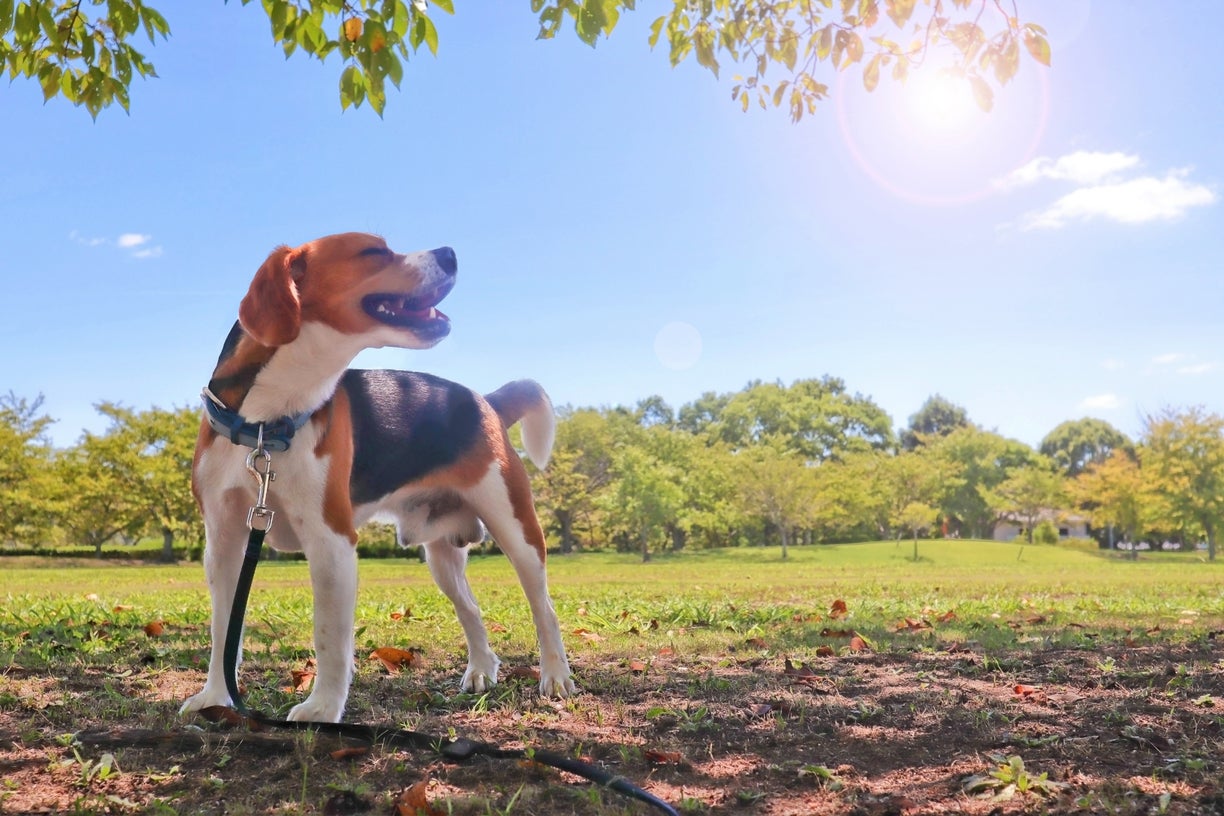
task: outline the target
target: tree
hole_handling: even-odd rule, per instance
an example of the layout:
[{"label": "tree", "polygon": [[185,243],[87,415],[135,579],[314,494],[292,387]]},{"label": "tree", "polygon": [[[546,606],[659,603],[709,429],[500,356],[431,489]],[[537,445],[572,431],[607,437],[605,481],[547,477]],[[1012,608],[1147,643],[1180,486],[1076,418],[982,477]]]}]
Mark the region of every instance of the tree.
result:
[{"label": "tree", "polygon": [[1038,461],[1015,469],[1002,482],[991,488],[982,487],[981,489],[988,504],[999,516],[1012,519],[1020,523],[1025,530],[1027,543],[1032,544],[1034,529],[1042,516],[1060,508],[1065,498],[1065,488],[1061,474],[1056,473],[1048,461]]},{"label": "tree", "polygon": [[615,467],[617,478],[611,495],[614,504],[615,518],[621,522],[626,533],[637,539],[643,562],[650,560],[650,545],[652,534],[658,531],[668,531],[678,516],[684,497],[682,486],[683,474],[674,464],[658,454],[653,443],[665,442],[668,431],[657,427],[640,430],[637,444],[619,444],[616,449]]},{"label": "tree", "polygon": [[766,444],[742,451],[736,457],[737,466],[740,470],[741,500],[747,514],[761,518],[778,531],[783,559],[787,559],[793,531],[813,521],[817,500],[815,475],[818,468],[808,467],[801,458],[780,451]]},{"label": "tree", "polygon": [[[1098,527],[1113,527],[1122,540],[1136,544],[1143,530],[1152,519],[1156,497],[1148,480],[1142,472],[1136,459],[1122,450],[1116,450],[1101,462],[1092,464],[1072,481],[1069,490],[1081,508],[1090,514],[1093,524]],[[1137,558],[1139,549],[1132,546],[1132,555]]]},{"label": "tree", "polygon": [[1063,422],[1056,427],[1040,442],[1039,451],[1042,455],[1049,457],[1066,476],[1075,477],[1084,472],[1093,465],[1103,463],[1116,451],[1133,451],[1133,445],[1127,436],[1105,421],[1093,417]]},{"label": "tree", "polygon": [[788,387],[779,383],[751,383],[742,391],[730,396],[717,421],[708,426],[708,432],[735,450],[765,443],[797,453],[809,462],[820,462],[858,452],[888,449],[893,443],[891,418],[868,397],[848,393],[843,380],[827,376],[820,379],[800,379]]},{"label": "tree", "polygon": [[97,435],[86,432],[78,444],[56,458],[55,467],[57,494],[57,524],[72,540],[93,547],[96,555],[101,556],[102,546],[116,535],[138,535],[147,520],[137,499],[126,488],[124,473],[134,452],[129,448],[129,441],[118,434]]},{"label": "tree", "polygon": [[[819,79],[821,62],[837,72],[861,64],[864,88],[873,91],[884,71],[901,82],[936,49],[953,56],[952,75],[969,84],[979,105],[988,111],[994,99],[990,79],[1002,87],[1020,70],[1021,45],[1036,62],[1050,65],[1050,47],[1040,26],[1019,21],[1013,0],[1009,16],[995,0],[940,0],[924,3],[919,14],[917,0],[843,0],[835,6],[830,0],[672,0],[672,8],[650,25],[649,45],[664,41],[673,67],[690,57],[717,76],[724,62],[736,63],[745,74],[732,89],[732,97],[746,110],[754,99],[761,108],[785,106],[796,122],[828,95],[828,83]],[[0,0],[0,57],[10,78],[37,79],[47,100],[60,96],[96,115],[115,101],[128,111],[132,77],[156,78],[154,64],[130,42],[142,32],[151,44],[171,36],[168,19],[143,0]],[[378,113],[385,107],[387,81],[399,88],[406,62],[423,46],[436,55],[439,43],[430,8],[453,14],[453,0],[262,0],[273,40],[289,56],[299,51],[323,62],[336,53],[343,63],[339,84],[341,108],[368,103]],[[539,15],[539,39],[552,39],[570,22],[579,39],[592,46],[616,27],[623,11],[633,11],[637,0],[531,0],[531,10]]]},{"label": "tree", "polygon": [[114,484],[134,507],[145,529],[161,535],[163,540],[162,560],[174,561],[173,547],[176,536],[185,535],[199,540],[201,532],[199,516],[190,487],[190,480],[195,442],[199,426],[199,412],[194,409],[167,410],[155,408],[139,412],[106,401],[95,408],[112,422],[106,433],[109,443],[95,447],[97,466],[106,468],[113,474]]},{"label": "tree", "polygon": [[1180,411],[1166,409],[1159,414],[1146,416],[1141,461],[1145,470],[1150,470],[1175,516],[1183,528],[1194,528],[1206,538],[1209,560],[1215,559],[1216,533],[1224,522],[1224,417],[1198,407]]},{"label": "tree", "polygon": [[911,451],[923,444],[925,439],[940,436],[944,436],[958,428],[971,425],[968,419],[967,411],[938,394],[934,394],[927,399],[916,413],[909,418],[909,427],[901,432],[900,439],[901,445],[906,451]]},{"label": "tree", "polygon": [[992,529],[996,516],[987,498],[989,492],[1005,479],[1013,469],[1032,463],[1036,455],[1032,449],[1022,443],[971,426],[959,428],[928,444],[930,454],[941,460],[949,477],[938,503],[944,515],[958,522],[971,537],[984,537]]},{"label": "tree", "polygon": [[579,542],[576,526],[584,520],[589,532],[595,528],[595,515],[599,509],[599,497],[613,482],[613,466],[617,424],[628,424],[633,420],[623,414],[607,414],[591,409],[571,410],[562,410],[557,427],[554,448],[549,467],[534,476],[533,484],[542,518],[553,522],[549,525],[559,535],[561,552],[571,553]]},{"label": "tree", "polygon": [[43,401],[41,394],[31,402],[10,392],[0,396],[0,543],[18,543],[41,544],[50,531],[53,508],[50,498],[51,490],[53,449],[45,430],[55,421],[41,412]]}]

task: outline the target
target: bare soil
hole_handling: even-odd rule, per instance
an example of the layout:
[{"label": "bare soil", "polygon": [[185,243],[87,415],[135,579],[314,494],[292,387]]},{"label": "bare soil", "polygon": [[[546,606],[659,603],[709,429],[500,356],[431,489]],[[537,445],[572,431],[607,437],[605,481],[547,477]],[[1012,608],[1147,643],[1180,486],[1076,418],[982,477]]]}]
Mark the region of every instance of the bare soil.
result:
[{"label": "bare soil", "polygon": [[[457,666],[424,666],[393,675],[362,667],[347,716],[443,734],[450,732],[512,746],[531,745],[584,758],[632,780],[687,814],[1010,814],[1014,813],[1221,814],[1224,810],[1224,640],[1208,635],[1187,644],[1125,644],[1089,650],[1043,649],[986,656],[969,647],[881,654],[848,648],[799,666],[752,643],[720,655],[659,653],[646,663],[578,654],[574,666],[585,691],[570,701],[540,701],[526,669],[528,655],[509,656],[507,681],[486,697],[451,695]],[[202,684],[202,671],[149,666],[108,674],[89,667],[52,678],[14,665],[0,679],[0,813],[15,813],[620,814],[650,813],[649,808],[560,772],[520,762],[480,759],[458,766],[425,754],[377,747],[349,750],[335,737],[230,729],[177,717],[177,704]],[[260,682],[288,669],[252,663],[243,669],[246,682]],[[416,801],[400,794],[415,786]]]}]

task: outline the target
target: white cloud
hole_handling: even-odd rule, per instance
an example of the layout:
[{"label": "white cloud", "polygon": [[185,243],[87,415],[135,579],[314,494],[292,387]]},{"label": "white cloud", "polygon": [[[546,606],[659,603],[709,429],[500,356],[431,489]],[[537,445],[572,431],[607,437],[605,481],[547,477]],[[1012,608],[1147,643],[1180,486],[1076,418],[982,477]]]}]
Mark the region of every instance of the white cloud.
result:
[{"label": "white cloud", "polygon": [[1114,410],[1121,406],[1121,399],[1115,394],[1108,393],[1086,397],[1080,403],[1079,408],[1082,410]]},{"label": "white cloud", "polygon": [[1126,224],[1174,220],[1186,214],[1191,208],[1213,204],[1217,199],[1216,194],[1206,186],[1188,181],[1186,170],[1175,170],[1168,173],[1164,178],[1144,177],[1114,183],[1082,187],[1060,198],[1044,209],[1024,216],[1020,228],[1025,230],[1062,228],[1072,221],[1084,221],[1100,218]]},{"label": "white cloud", "polygon": [[163,252],[162,246],[150,246],[151,235],[139,233],[123,233],[113,240],[105,237],[85,237],[76,230],[72,230],[69,234],[69,239],[78,244],[89,247],[106,246],[113,246],[119,249],[128,251],[130,257],[137,259],[146,259],[160,257]]},{"label": "white cloud", "polygon": [[95,237],[88,238],[81,235],[77,230],[72,230],[69,235],[70,240],[81,245],[92,247],[101,245],[107,243],[107,238]]},{"label": "white cloud", "polygon": [[1042,179],[1067,180],[1080,184],[1095,184],[1115,177],[1121,171],[1139,165],[1139,156],[1116,152],[1110,153],[1078,151],[1056,159],[1040,157],[1017,169],[1006,177],[995,182],[997,186],[1005,190],[1032,184]]},{"label": "white cloud", "polygon": [[1158,365],[1169,365],[1175,363],[1184,359],[1186,355],[1179,353],[1167,353],[1152,357],[1152,362]]},{"label": "white cloud", "polygon": [[1126,366],[1124,361],[1114,358],[1110,358],[1103,361],[1102,366],[1109,371],[1118,371],[1123,370]]},{"label": "white cloud", "polygon": [[124,233],[117,238],[116,243],[120,248],[134,248],[142,245],[148,242],[152,236],[135,233]]},{"label": "white cloud", "polygon": [[1142,164],[1140,157],[1132,154],[1078,151],[1059,158],[1039,157],[995,182],[996,189],[1006,192],[1033,185],[1040,181],[1070,182],[1075,188],[1042,208],[1025,214],[1017,223],[1020,230],[1060,229],[1071,223],[1102,219],[1124,224],[1134,224],[1174,220],[1183,216],[1193,208],[1212,205],[1218,201],[1218,195],[1211,187],[1190,179],[1190,168],[1177,168],[1166,171],[1163,175],[1134,173]]},{"label": "white cloud", "polygon": [[1217,363],[1206,362],[1182,366],[1177,369],[1177,374],[1195,376],[1207,373],[1217,368]]}]

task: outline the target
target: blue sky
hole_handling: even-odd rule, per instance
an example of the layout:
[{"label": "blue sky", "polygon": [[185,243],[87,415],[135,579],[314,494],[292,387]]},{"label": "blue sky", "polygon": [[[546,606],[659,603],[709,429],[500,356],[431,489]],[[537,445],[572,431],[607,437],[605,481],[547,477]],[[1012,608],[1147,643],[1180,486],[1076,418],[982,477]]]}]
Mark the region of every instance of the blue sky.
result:
[{"label": "blue sky", "polygon": [[173,37],[148,50],[161,78],[134,84],[131,115],[108,109],[97,120],[59,100],[44,105],[33,82],[0,86],[0,283],[0,391],[45,398],[57,445],[104,426],[92,405],[104,399],[137,407],[195,405],[252,274],[273,247],[350,229],[379,232],[400,251],[449,245],[459,254],[460,282],[443,306],[454,322],[451,336],[433,351],[367,351],[356,365],[424,369],[487,391],[517,376],[539,379],[559,405],[628,405],[656,392],[677,407],[707,391],[736,391],[750,381],[835,375],[882,406],[900,427],[936,391],[966,408],[972,421],[1034,445],[1061,420],[1097,415],[1135,436],[1145,412],[1196,405],[1224,412],[1224,103],[1224,65],[1216,43],[1224,15],[1218,0],[1181,0],[1174,15],[1135,0],[1022,0],[1021,15],[1047,27],[1055,53],[1050,71],[1028,60],[987,117],[917,81],[865,94],[855,68],[834,84],[834,98],[796,126],[780,111],[742,113],[730,96],[732,67],[719,80],[692,64],[673,69],[645,43],[655,4],[645,3],[593,50],[571,36],[539,43],[528,3],[460,3],[454,19],[440,14],[441,52],[412,59],[381,120],[366,108],[341,113],[336,89],[340,64],[283,58],[255,5],[162,2]]}]

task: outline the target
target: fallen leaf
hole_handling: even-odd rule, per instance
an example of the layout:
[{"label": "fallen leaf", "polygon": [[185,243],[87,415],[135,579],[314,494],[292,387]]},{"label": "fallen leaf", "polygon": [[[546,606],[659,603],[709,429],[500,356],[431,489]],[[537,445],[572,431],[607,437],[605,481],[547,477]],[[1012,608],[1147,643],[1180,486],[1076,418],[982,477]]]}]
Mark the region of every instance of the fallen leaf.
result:
[{"label": "fallen leaf", "polygon": [[510,668],[503,673],[503,677],[507,679],[529,679],[537,681],[540,679],[540,673],[537,667],[516,666]]},{"label": "fallen leaf", "polygon": [[401,611],[397,611],[390,613],[390,619],[396,621],[411,619],[411,610],[407,608]]},{"label": "fallen leaf", "polygon": [[848,613],[848,609],[844,600],[838,599],[833,602],[829,613],[829,617],[836,620],[846,616]]},{"label": "fallen leaf", "polygon": [[132,605],[118,604],[114,606],[112,611],[116,612],[129,611],[135,608]]},{"label": "fallen leaf", "polygon": [[767,649],[768,645],[764,639],[760,637],[752,637],[745,642],[747,646],[758,649]]},{"label": "fallen leaf", "polygon": [[150,637],[159,637],[164,633],[165,621],[159,620],[154,620],[145,625],[144,630],[145,634]]},{"label": "fallen leaf", "polygon": [[1039,693],[1042,691],[1041,687],[1022,684],[1017,684],[1012,688],[1015,694],[1022,697],[1028,697]]},{"label": "fallen leaf", "polygon": [[856,631],[847,629],[845,630],[836,630],[825,628],[820,633],[821,637],[832,638],[850,638],[856,636]]},{"label": "fallen leaf", "polygon": [[644,750],[644,757],[646,761],[655,764],[680,764],[684,762],[683,756],[680,752],[668,751],[661,751],[650,749]]},{"label": "fallen leaf", "polygon": [[246,718],[231,707],[218,705],[201,708],[198,713],[206,720],[213,723],[218,723],[230,726],[239,726],[245,723]]},{"label": "fallen leaf", "polygon": [[669,646],[664,646],[658,650],[657,654],[661,656],[670,656],[674,655],[674,649]]},{"label": "fallen leaf", "polygon": [[412,665],[416,658],[415,652],[409,650],[405,650],[394,647],[380,647],[370,654],[369,659],[381,661],[389,673],[398,673],[402,668]]},{"label": "fallen leaf", "polygon": [[370,750],[368,746],[348,746],[330,752],[330,757],[334,760],[350,759],[367,755]]},{"label": "fallen leaf", "polygon": [[601,635],[582,628],[573,630],[573,634],[577,635],[590,642],[594,643],[603,641],[604,639]]},{"label": "fallen leaf", "polygon": [[899,632],[906,631],[911,632],[929,630],[933,628],[931,624],[925,619],[916,620],[908,618],[905,618],[895,626],[895,630]]},{"label": "fallen leaf", "polygon": [[1029,617],[1025,619],[1025,623],[1033,625],[1044,623],[1048,620],[1044,615],[1035,615]]},{"label": "fallen leaf", "polygon": [[311,684],[315,678],[316,672],[309,669],[296,669],[291,671],[291,692],[303,693],[308,691]]},{"label": "fallen leaf", "polygon": [[835,652],[833,648],[827,645],[820,645],[815,651],[816,656],[821,657],[830,657],[835,655]]},{"label": "fallen leaf", "polygon": [[647,667],[647,662],[640,660],[631,660],[628,664],[629,670],[634,673],[641,673],[646,671]]},{"label": "fallen leaf", "polygon": [[496,622],[490,622],[487,627],[488,631],[496,633],[504,633],[508,632],[508,628],[503,624]]},{"label": "fallen leaf", "polygon": [[396,798],[393,805],[395,816],[444,816],[444,811],[434,807],[428,800],[426,793],[429,781],[423,780],[404,790]]},{"label": "fallen leaf", "polygon": [[763,703],[754,706],[749,709],[749,716],[758,719],[766,717],[773,712],[774,708],[771,704]]},{"label": "fallen leaf", "polygon": [[949,610],[938,618],[938,622],[942,623],[946,623],[957,619],[957,615],[953,610]]},{"label": "fallen leaf", "polygon": [[867,641],[860,636],[856,635],[850,639],[848,646],[849,649],[854,652],[869,651],[870,647]]},{"label": "fallen leaf", "polygon": [[100,597],[95,593],[89,593],[84,596],[86,600],[95,602],[100,600]]}]

